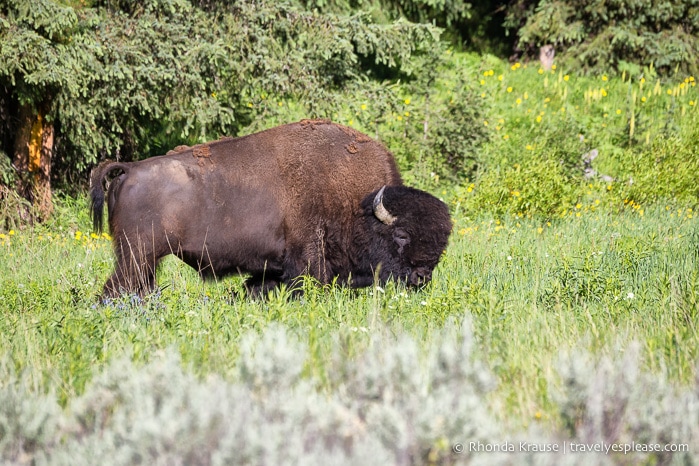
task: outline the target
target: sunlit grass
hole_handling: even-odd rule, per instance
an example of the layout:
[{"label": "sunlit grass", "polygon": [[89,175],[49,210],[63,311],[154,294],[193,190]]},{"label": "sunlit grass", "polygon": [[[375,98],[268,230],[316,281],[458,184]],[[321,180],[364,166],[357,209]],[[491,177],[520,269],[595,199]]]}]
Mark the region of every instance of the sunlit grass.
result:
[{"label": "sunlit grass", "polygon": [[[124,354],[141,364],[168,347],[178,350],[184,364],[201,376],[214,372],[229,377],[239,355],[242,335],[279,323],[309,345],[305,374],[319,379],[321,391],[335,388],[324,373],[335,348],[352,357],[366,348],[377,331],[410,332],[427,346],[449,319],[471,318],[479,352],[499,382],[490,400],[497,415],[516,424],[559,424],[551,393],[557,361],[565,351],[589,350],[593,355],[621,355],[633,341],[640,342],[644,367],[685,385],[697,376],[699,273],[699,225],[697,217],[699,147],[696,79],[692,76],[655,77],[649,68],[643,76],[579,76],[572,70],[542,70],[535,64],[501,62],[493,58],[457,55],[454,67],[434,84],[448,103],[462,66],[474,71],[468,76],[490,106],[482,123],[493,135],[480,153],[482,166],[474,178],[446,178],[428,164],[441,154],[426,154],[404,174],[449,203],[455,225],[450,244],[428,287],[415,292],[394,284],[355,291],[305,282],[303,297],[294,300],[285,288],[261,302],[245,298],[240,277],[202,283],[194,271],[172,257],[162,262],[158,275],[159,291],[143,302],[129,296],[102,306],[97,297],[114,264],[109,235],[91,232],[86,198],[59,200],[53,221],[41,226],[0,230],[0,352],[19,370],[35,374],[37,391],[55,390],[64,404],[81,392],[93,374],[110,361]],[[332,119],[379,137],[387,134],[408,146],[405,134],[421,135],[429,102],[424,95],[411,95],[408,84],[397,91],[391,107],[377,108],[377,103],[364,98],[349,102]],[[258,97],[249,103],[283,108],[276,118],[290,120],[304,118],[301,105]],[[582,157],[594,149],[600,154],[591,164],[596,174],[584,177]]]},{"label": "sunlit grass", "polygon": [[394,284],[355,291],[306,283],[304,297],[292,300],[287,290],[281,290],[262,302],[243,297],[241,279],[233,278],[203,284],[194,271],[175,259],[164,260],[159,275],[160,292],[143,302],[127,297],[107,305],[98,304],[97,297],[113,266],[108,238],[83,233],[87,226],[28,229],[14,233],[2,247],[0,304],[5,310],[0,330],[5,337],[0,344],[0,353],[9,356],[17,368],[41,374],[41,386],[57,386],[62,400],[68,400],[81,391],[96,369],[118,355],[129,354],[136,361],[147,361],[157,352],[173,346],[182,354],[183,363],[202,375],[213,371],[227,376],[238,355],[240,337],[246,332],[263,330],[272,323],[280,323],[309,343],[307,374],[322,380],[331,350],[340,344],[349,355],[362,351],[379,328],[406,330],[428,344],[448,319],[470,316],[478,342],[478,350],[499,380],[492,404],[501,416],[522,422],[557,423],[547,384],[562,350],[583,348],[595,354],[611,354],[638,340],[642,344],[644,363],[651,370],[663,369],[680,384],[690,382],[696,374],[699,277],[696,243],[699,238],[699,225],[692,209],[672,209],[667,206],[638,207],[630,203],[614,215],[592,202],[575,206],[565,215],[550,219],[512,215],[500,218],[465,211],[453,200],[455,224],[453,239],[428,288],[416,292]]}]

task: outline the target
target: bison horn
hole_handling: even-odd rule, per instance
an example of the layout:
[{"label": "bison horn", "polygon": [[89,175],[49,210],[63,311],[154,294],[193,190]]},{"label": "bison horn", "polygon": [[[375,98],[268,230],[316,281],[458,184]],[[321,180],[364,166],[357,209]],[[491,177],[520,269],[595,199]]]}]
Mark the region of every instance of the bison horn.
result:
[{"label": "bison horn", "polygon": [[396,220],[396,217],[390,214],[383,204],[383,197],[384,191],[386,186],[383,186],[379,191],[375,197],[373,203],[373,212],[376,217],[380,221],[385,224],[390,225]]}]

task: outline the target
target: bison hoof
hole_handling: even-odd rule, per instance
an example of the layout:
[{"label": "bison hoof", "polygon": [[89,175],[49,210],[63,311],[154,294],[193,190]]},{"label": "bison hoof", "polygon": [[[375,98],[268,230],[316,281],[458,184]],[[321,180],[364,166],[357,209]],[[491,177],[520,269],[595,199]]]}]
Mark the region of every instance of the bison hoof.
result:
[{"label": "bison hoof", "polygon": [[431,270],[423,268],[417,268],[411,272],[409,279],[409,284],[417,287],[425,285],[431,281]]}]

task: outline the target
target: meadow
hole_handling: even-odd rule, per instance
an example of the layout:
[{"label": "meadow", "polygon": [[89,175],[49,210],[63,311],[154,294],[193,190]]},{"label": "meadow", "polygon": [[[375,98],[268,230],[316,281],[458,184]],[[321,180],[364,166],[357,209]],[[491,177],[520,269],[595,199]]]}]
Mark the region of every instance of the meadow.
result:
[{"label": "meadow", "polygon": [[[0,231],[0,335],[0,458],[10,464],[89,464],[97,456],[115,464],[696,464],[699,460],[698,308],[699,290],[699,131],[695,77],[658,78],[651,67],[636,75],[580,77],[569,71],[456,54],[453,70],[469,69],[469,85],[485,104],[488,140],[478,151],[478,169],[467,179],[439,169],[439,154],[410,147],[408,123],[419,127],[437,104],[403,89],[399,107],[379,124],[361,113],[371,111],[371,102],[353,102],[333,116],[336,121],[382,137],[404,167],[406,180],[438,195],[450,205],[455,225],[449,246],[428,287],[415,291],[395,284],[359,290],[320,286],[307,279],[300,299],[283,288],[263,301],[246,298],[239,277],[205,284],[183,264],[172,258],[160,265],[158,292],[142,302],[129,297],[104,305],[96,299],[113,266],[108,234],[91,233],[86,196],[59,198],[55,216],[46,224]],[[455,77],[447,72],[436,85],[447,105]],[[300,117],[293,103],[271,103],[289,109],[279,119]],[[573,452],[573,445],[584,445],[593,451]],[[604,451],[613,444],[632,451]]]}]

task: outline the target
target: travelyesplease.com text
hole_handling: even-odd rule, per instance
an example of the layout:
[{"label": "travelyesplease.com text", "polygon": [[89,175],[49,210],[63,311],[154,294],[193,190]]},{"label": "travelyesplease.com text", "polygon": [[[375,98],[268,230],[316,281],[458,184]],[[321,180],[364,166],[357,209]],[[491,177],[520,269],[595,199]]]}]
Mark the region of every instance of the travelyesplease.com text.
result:
[{"label": "travelyesplease.com text", "polygon": [[669,452],[686,452],[690,449],[688,444],[680,444],[638,443],[634,442],[626,443],[610,443],[602,442],[584,443],[568,441],[557,443],[537,443],[524,441],[516,442],[507,441],[499,443],[488,443],[477,441],[464,444],[458,443],[453,445],[453,452],[462,453],[466,451],[470,453],[522,452],[527,453],[537,452],[548,453],[599,453],[610,454],[619,453],[623,454],[636,453]]}]

